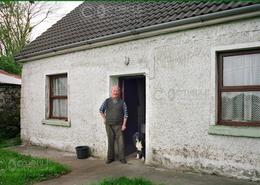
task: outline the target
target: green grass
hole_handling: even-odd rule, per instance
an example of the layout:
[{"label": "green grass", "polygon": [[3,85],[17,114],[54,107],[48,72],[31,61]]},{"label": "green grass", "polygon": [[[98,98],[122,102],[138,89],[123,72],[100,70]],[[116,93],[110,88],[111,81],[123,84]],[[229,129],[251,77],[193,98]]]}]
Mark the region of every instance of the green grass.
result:
[{"label": "green grass", "polygon": [[15,136],[17,137],[11,138],[7,138],[9,139],[4,138],[0,138],[0,148],[2,148],[11,146],[20,145],[21,143],[20,135]]},{"label": "green grass", "polygon": [[11,151],[4,149],[0,149],[0,185],[29,185],[39,181],[45,180],[51,178],[57,177],[70,171],[69,167],[60,164],[46,159],[37,158],[20,154],[16,152]]},{"label": "green grass", "polygon": [[[126,177],[120,177],[118,178],[111,178],[105,179],[97,183],[91,184],[94,185],[158,185],[156,184],[155,184],[148,180],[146,180],[142,178],[135,178],[131,179]],[[159,185],[164,185],[162,184],[161,184]]]}]

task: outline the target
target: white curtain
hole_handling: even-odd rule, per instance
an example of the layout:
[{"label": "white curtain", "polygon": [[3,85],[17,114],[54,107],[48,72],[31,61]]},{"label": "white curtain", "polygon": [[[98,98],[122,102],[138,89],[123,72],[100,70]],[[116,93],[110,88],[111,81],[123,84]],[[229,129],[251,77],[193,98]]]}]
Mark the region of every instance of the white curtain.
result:
[{"label": "white curtain", "polygon": [[67,99],[57,99],[53,100],[53,116],[56,117],[67,117]]},{"label": "white curtain", "polygon": [[244,55],[232,56],[224,57],[223,62],[223,85],[226,86],[231,86],[252,85],[260,85],[260,54],[247,54],[249,55]]},{"label": "white curtain", "polygon": [[[52,92],[54,96],[67,96],[67,77],[61,77],[53,79],[53,83]],[[54,99],[53,102],[53,113],[52,113],[54,117],[67,117],[67,99]]]},{"label": "white curtain", "polygon": [[253,92],[223,92],[222,95],[222,120],[241,121],[260,121],[260,92],[255,92],[251,91]]},{"label": "white curtain", "polygon": [[55,78],[54,77],[53,82],[52,85],[53,83],[52,91],[53,89],[52,94],[55,96],[66,96],[67,94],[67,77],[58,77],[60,78]]}]

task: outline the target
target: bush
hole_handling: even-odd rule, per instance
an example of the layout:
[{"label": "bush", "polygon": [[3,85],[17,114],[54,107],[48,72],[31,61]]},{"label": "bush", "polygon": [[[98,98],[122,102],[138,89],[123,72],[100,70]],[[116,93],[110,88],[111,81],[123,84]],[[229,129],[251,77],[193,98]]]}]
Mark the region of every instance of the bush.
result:
[{"label": "bush", "polygon": [[13,74],[21,75],[22,67],[23,66],[19,63],[17,63],[15,62],[13,57],[11,56],[1,56],[0,59],[0,69],[10,73]]}]

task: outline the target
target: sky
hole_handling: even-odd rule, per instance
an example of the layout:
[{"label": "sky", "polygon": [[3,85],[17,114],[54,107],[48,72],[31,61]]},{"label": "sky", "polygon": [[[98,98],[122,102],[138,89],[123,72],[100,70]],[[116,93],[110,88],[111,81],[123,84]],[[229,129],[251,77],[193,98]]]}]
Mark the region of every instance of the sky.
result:
[{"label": "sky", "polygon": [[[50,17],[48,18],[43,22],[33,29],[31,36],[31,41],[38,37],[40,35],[55,23],[75,8],[83,2],[81,1],[61,1],[59,2],[48,2],[49,4],[54,6],[58,8],[57,9],[54,14]],[[40,16],[39,19],[41,18]],[[36,19],[35,21],[37,21]]]}]

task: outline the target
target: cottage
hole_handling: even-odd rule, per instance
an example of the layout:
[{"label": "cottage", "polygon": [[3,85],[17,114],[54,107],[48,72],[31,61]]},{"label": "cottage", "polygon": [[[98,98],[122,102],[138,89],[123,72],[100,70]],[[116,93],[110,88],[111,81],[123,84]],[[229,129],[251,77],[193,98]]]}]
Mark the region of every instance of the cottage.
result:
[{"label": "cottage", "polygon": [[93,155],[105,158],[107,145],[105,129],[98,111],[99,107],[105,98],[109,97],[111,85],[119,84],[122,88],[122,96],[125,100],[129,110],[129,117],[125,139],[128,154],[132,153],[132,134],[137,131],[145,133],[146,147],[146,163],[160,165],[165,167],[196,171],[254,180],[260,180],[260,34],[260,4],[245,2],[174,2],[85,2],[64,17],[31,43],[20,53],[16,56],[16,60],[23,63],[21,114],[21,134],[23,142],[30,142],[37,145],[48,146],[68,151],[74,151],[74,147],[80,145],[89,145]]}]

